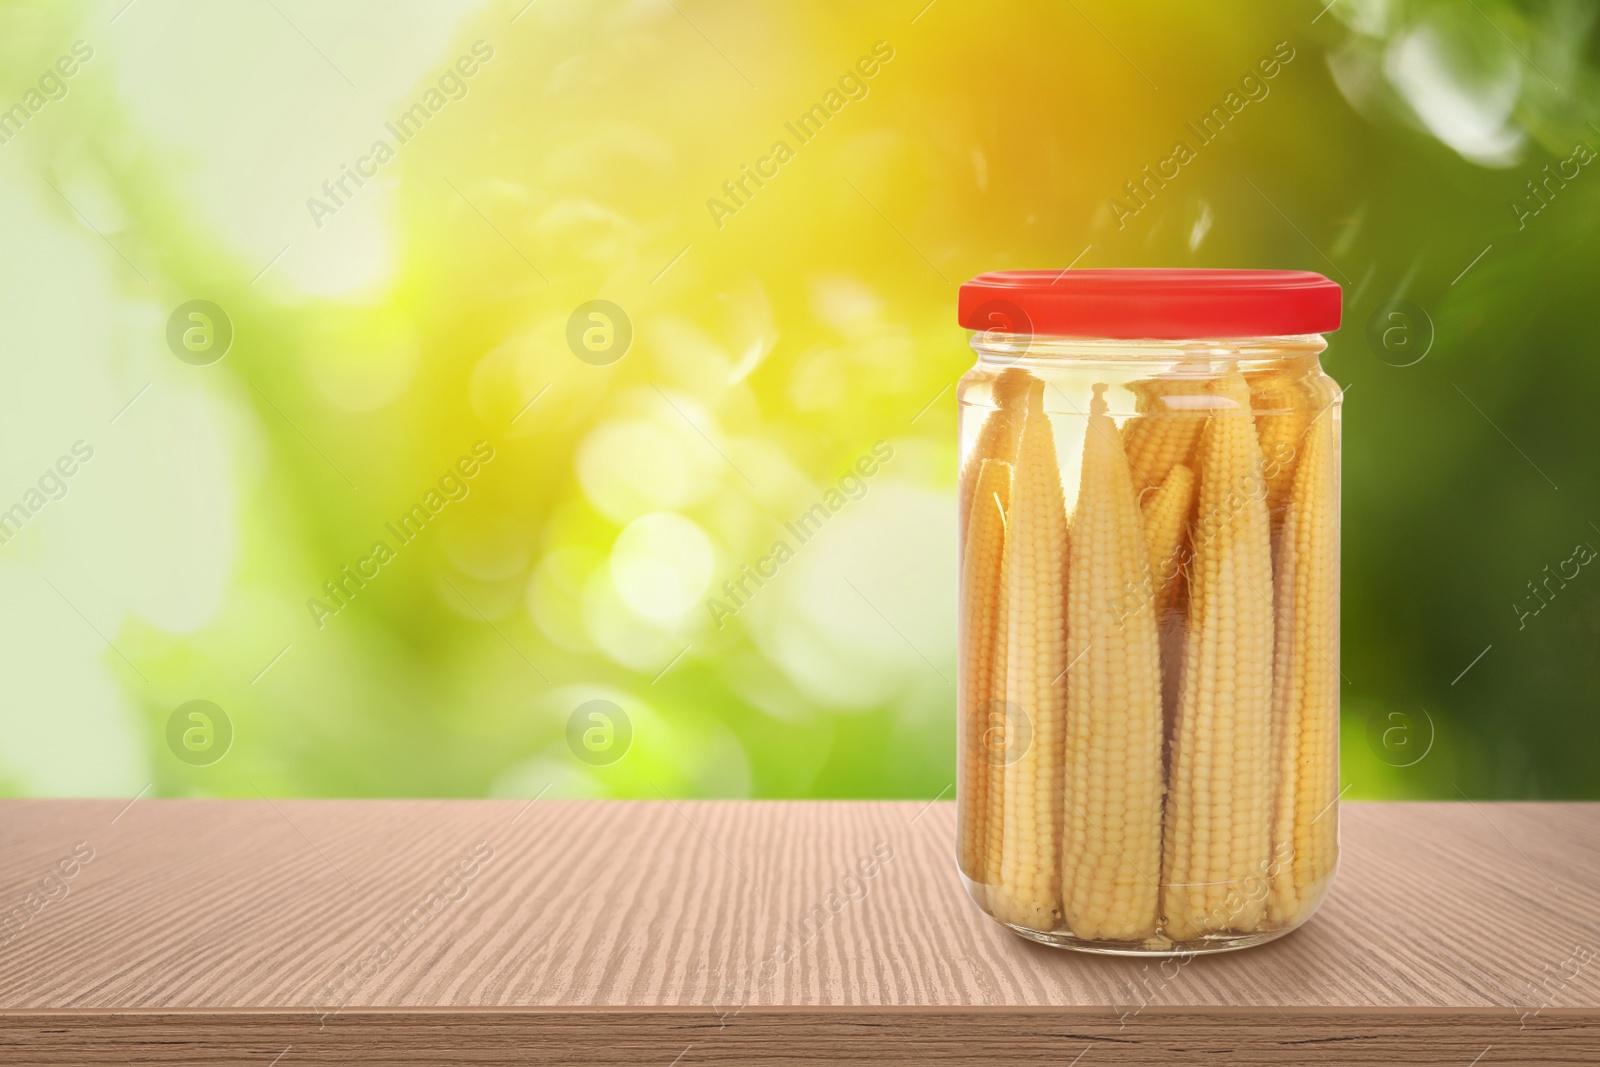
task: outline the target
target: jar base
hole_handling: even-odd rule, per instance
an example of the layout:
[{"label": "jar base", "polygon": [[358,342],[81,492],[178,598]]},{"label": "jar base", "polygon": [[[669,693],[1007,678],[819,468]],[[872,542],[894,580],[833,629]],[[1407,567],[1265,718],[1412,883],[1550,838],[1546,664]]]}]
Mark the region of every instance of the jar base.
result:
[{"label": "jar base", "polygon": [[1144,942],[1104,941],[1081,938],[1063,931],[1046,932],[1003,922],[1003,926],[1022,938],[1056,948],[1101,955],[1156,958],[1211,954],[1240,950],[1275,940],[1293,931],[1294,927],[1234,934],[1218,934],[1187,942],[1175,942],[1159,937]]}]

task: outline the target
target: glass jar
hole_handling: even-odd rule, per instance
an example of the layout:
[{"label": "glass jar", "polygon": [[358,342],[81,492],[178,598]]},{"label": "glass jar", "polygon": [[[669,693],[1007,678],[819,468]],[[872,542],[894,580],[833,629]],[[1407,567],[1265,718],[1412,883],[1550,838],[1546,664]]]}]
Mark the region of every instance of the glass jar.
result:
[{"label": "glass jar", "polygon": [[1341,289],[1317,273],[1268,271],[1108,270],[987,273],[961,287],[959,317],[979,361],[960,381],[960,606],[958,864],[969,893],[984,911],[1022,936],[1052,945],[1109,953],[1166,955],[1234,949],[1274,939],[1306,921],[1328,891],[1338,856],[1338,526],[1340,389],[1319,364],[1325,333],[1339,326]]}]

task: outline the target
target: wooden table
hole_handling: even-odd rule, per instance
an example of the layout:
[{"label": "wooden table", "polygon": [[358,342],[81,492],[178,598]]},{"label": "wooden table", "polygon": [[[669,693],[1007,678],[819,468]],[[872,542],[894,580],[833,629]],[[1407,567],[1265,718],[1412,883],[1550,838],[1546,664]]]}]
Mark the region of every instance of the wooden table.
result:
[{"label": "wooden table", "polygon": [[1343,865],[1332,897],[1308,927],[1266,947],[1178,964],[1080,955],[1028,944],[987,919],[965,898],[952,864],[954,809],[948,802],[185,801],[0,801],[0,941],[1,1064],[578,1064],[989,1063],[1004,1059],[1053,1064],[1594,1064],[1600,1053],[1600,804],[1346,804]]}]

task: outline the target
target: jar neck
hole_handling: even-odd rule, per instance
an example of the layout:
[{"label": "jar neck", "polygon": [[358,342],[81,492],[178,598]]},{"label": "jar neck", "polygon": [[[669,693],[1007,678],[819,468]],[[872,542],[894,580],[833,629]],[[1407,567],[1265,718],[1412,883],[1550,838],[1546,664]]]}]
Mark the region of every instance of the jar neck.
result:
[{"label": "jar neck", "polygon": [[1322,334],[1238,338],[1156,339],[1123,339],[1007,334],[994,331],[975,331],[970,333],[970,344],[980,361],[1011,365],[1021,361],[1062,362],[1144,362],[1165,363],[1194,360],[1233,360],[1249,361],[1318,356],[1328,345]]}]

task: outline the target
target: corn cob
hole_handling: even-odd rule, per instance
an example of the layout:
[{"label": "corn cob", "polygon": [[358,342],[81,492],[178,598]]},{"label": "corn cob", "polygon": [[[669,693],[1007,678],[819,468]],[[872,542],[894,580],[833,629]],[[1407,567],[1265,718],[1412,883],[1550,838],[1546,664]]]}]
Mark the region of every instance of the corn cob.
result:
[{"label": "corn cob", "polygon": [[1139,414],[1128,421],[1124,431],[1124,447],[1139,490],[1161,485],[1175,465],[1189,463],[1206,421],[1204,408],[1190,408],[1179,398],[1204,396],[1208,389],[1206,380],[1190,377],[1151,379],[1133,383],[1130,387],[1136,394]]},{"label": "corn cob", "polygon": [[1023,425],[1027,395],[1032,384],[1038,384],[1038,380],[1019,368],[1011,367],[1001,372],[990,387],[996,408],[985,420],[959,480],[958,499],[959,544],[964,546],[979,469],[983,460],[996,459],[1014,463]]},{"label": "corn cob", "polygon": [[1060,682],[1065,665],[1064,583],[1068,551],[1063,493],[1052,430],[1043,408],[1043,384],[1035,381],[1029,389],[1007,524],[1007,543],[1004,561],[1005,631],[1005,714],[1022,719],[1028,735],[1020,738],[1007,722],[1000,883],[990,889],[991,912],[1001,921],[1036,930],[1054,930],[1060,922],[1061,830],[1061,776],[1063,700]]},{"label": "corn cob", "polygon": [[[1004,698],[1004,589],[998,561],[1002,558],[1006,506],[1030,389],[1043,385],[1019,368],[1007,368],[991,383],[991,396],[996,408],[982,425],[958,486],[958,522],[964,573],[973,507],[984,465],[989,462],[1005,464],[1005,495],[1000,498],[1001,552],[986,563],[978,563],[973,581],[963,588],[968,617],[976,603],[988,604],[995,620],[990,631],[976,630],[981,639],[974,645],[963,644],[963,677],[987,676],[987,690],[968,701],[966,725],[975,733],[970,740],[971,759],[969,784],[978,789],[970,805],[962,799],[963,810],[971,811],[973,834],[970,853],[962,852],[963,867],[986,899],[982,884],[997,881],[1003,826],[1003,750],[1007,727]],[[989,479],[998,487],[1001,471],[997,466]]]},{"label": "corn cob", "polygon": [[1292,486],[1296,462],[1311,415],[1303,382],[1303,372],[1288,366],[1279,366],[1250,375],[1251,402],[1257,412],[1256,423],[1263,459],[1268,508],[1275,520],[1280,520]]},{"label": "corn cob", "polygon": [[1066,677],[1065,795],[1062,886],[1065,921],[1073,935],[1095,940],[1143,940],[1157,931],[1161,853],[1163,724],[1156,615],[1150,596],[1149,560],[1133,479],[1117,427],[1107,412],[1104,385],[1096,384],[1088,418],[1078,499],[1070,533],[1072,566],[1068,574],[1067,629],[1071,668]]},{"label": "corn cob", "polygon": [[1164,838],[1163,912],[1167,937],[1183,942],[1226,931],[1247,932],[1262,923],[1269,858],[1271,792],[1270,713],[1274,640],[1269,517],[1266,508],[1261,455],[1244,377],[1233,369],[1214,386],[1220,402],[1209,419],[1199,449],[1199,514],[1195,528],[1189,606],[1189,625],[1171,753],[1171,779]]},{"label": "corn cob", "polygon": [[1003,756],[997,759],[988,744],[997,738],[990,732],[998,726],[1003,739],[1004,724],[990,721],[996,713],[1004,716],[1004,630],[1002,574],[1006,540],[1006,513],[1011,493],[1012,465],[1002,460],[982,459],[977,469],[973,494],[973,512],[966,530],[970,540],[963,561],[961,597],[963,608],[961,691],[961,778],[958,786],[961,869],[973,883],[988,884],[998,881],[999,849],[990,847],[991,831],[997,833],[1000,826],[991,827],[991,789],[998,797],[1003,787]]},{"label": "corn cob", "polygon": [[1269,919],[1275,925],[1292,925],[1302,920],[1318,902],[1332,874],[1337,856],[1337,814],[1330,809],[1338,794],[1338,648],[1337,479],[1332,411],[1325,407],[1311,419],[1286,510],[1277,561],[1277,640],[1273,702],[1278,778],[1273,820],[1273,845],[1277,864],[1268,899]]},{"label": "corn cob", "polygon": [[1175,721],[1179,690],[1179,677],[1186,637],[1182,599],[1189,563],[1188,526],[1193,508],[1196,479],[1192,468],[1181,464],[1173,467],[1159,488],[1145,496],[1142,512],[1152,572],[1151,598],[1155,609],[1161,647],[1162,696],[1166,736],[1170,736],[1172,726]]},{"label": "corn cob", "polygon": [[1173,467],[1159,487],[1145,499],[1142,509],[1144,539],[1147,547],[1151,579],[1151,598],[1158,618],[1175,603],[1184,562],[1183,542],[1195,491],[1195,477],[1192,469],[1182,464]]}]

